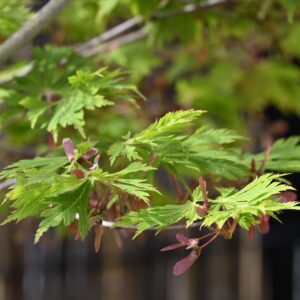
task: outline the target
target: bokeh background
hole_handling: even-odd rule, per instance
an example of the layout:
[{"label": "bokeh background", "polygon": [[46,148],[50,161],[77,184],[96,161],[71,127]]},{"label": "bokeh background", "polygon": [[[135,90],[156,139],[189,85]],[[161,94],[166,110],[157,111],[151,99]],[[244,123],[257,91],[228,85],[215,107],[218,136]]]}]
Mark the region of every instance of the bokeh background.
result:
[{"label": "bokeh background", "polygon": [[[117,139],[129,130],[134,131],[171,110],[190,108],[204,109],[208,111],[203,120],[204,124],[230,128],[249,137],[249,141],[242,146],[254,152],[262,150],[277,138],[300,134],[300,9],[296,0],[193,1],[177,0],[164,1],[120,0],[73,0],[51,26],[17,54],[10,62],[13,68],[0,72],[0,82],[3,87],[10,81],[13,72],[24,69],[32,57],[32,47],[50,44],[60,46],[80,44],[134,16],[143,15],[145,22],[131,28],[134,38],[130,40],[118,37],[93,50],[93,63],[99,67],[108,65],[128,70],[128,80],[137,85],[147,99],[138,111],[120,104],[109,113],[105,110],[86,126],[96,136],[103,136]],[[152,231],[131,242],[132,232],[121,230],[105,230],[100,253],[94,253],[92,232],[85,242],[75,241],[72,235],[53,230],[36,246],[33,242],[37,221],[31,220],[17,224],[10,224],[0,228],[0,300],[70,300],[84,299],[125,300],[155,299],[178,300],[188,299],[216,300],[300,300],[300,218],[298,213],[287,213],[282,216],[283,225],[272,221],[270,234],[264,236],[257,234],[251,242],[246,233],[241,231],[232,241],[219,240],[203,253],[199,260],[188,273],[178,278],[172,275],[172,267],[177,260],[184,256],[184,252],[159,253],[160,248],[174,241],[174,232],[166,231],[155,237]],[[30,130],[28,122],[22,117],[0,120],[0,168],[22,158],[30,158],[48,149],[47,136],[38,129]],[[47,1],[25,1],[11,0],[16,9],[7,10],[9,1],[0,0],[0,38],[3,40],[18,28],[33,12],[43,6]],[[300,190],[300,176],[296,174],[289,177],[294,186]],[[198,9],[186,13],[183,8],[190,4],[199,5]],[[167,189],[172,184],[166,179],[162,179]],[[11,108],[1,105],[2,114]],[[138,35],[141,27],[147,34]],[[7,212],[5,206],[2,210],[2,218]],[[25,86],[28,90],[35,86]]]}]

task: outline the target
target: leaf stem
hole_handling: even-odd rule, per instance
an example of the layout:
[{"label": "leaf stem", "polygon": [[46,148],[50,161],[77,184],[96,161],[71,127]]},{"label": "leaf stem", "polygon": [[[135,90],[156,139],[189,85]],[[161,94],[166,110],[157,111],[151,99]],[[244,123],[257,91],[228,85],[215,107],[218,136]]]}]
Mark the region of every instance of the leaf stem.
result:
[{"label": "leaf stem", "polygon": [[203,178],[204,177],[200,177],[199,179],[199,183],[201,190],[203,198],[203,207],[206,213],[207,213],[210,207],[210,206],[207,195],[206,184]]},{"label": "leaf stem", "polygon": [[221,232],[217,232],[209,241],[199,247],[201,250],[203,249],[211,243],[217,238],[220,233]]},{"label": "leaf stem", "polygon": [[196,238],[198,241],[202,240],[215,234],[216,234],[216,232],[212,232],[210,233],[209,233],[203,236]]}]

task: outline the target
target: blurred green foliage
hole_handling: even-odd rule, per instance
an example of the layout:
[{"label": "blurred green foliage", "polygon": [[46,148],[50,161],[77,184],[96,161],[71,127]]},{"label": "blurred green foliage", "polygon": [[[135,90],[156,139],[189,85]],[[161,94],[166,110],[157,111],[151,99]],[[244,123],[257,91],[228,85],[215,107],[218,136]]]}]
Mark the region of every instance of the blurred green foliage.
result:
[{"label": "blurred green foliage", "polygon": [[5,37],[9,36],[19,28],[31,15],[30,11],[29,6],[32,1],[30,0],[0,0],[0,36]]}]

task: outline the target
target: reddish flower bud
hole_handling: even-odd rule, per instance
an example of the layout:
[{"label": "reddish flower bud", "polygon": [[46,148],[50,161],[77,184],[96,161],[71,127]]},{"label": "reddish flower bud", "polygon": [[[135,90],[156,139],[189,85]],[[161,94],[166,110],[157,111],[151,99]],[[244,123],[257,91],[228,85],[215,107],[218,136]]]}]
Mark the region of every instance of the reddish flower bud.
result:
[{"label": "reddish flower bud", "polygon": [[249,229],[248,234],[249,240],[253,240],[255,235],[255,227],[253,226],[252,225]]},{"label": "reddish flower bud", "polygon": [[195,210],[196,208],[196,212],[200,217],[204,217],[206,214],[205,210],[204,209],[200,207],[196,207]]},{"label": "reddish flower bud", "polygon": [[286,192],[281,192],[280,195],[280,202],[284,203],[287,202],[292,202],[297,200],[297,194],[295,192],[289,191],[284,191]]},{"label": "reddish flower bud", "polygon": [[75,235],[74,239],[77,240],[80,238],[80,234],[78,226],[78,222],[77,221],[73,221],[68,227],[68,230]]},{"label": "reddish flower bud", "polygon": [[270,219],[269,215],[265,214],[261,217],[261,223],[259,225],[260,232],[263,234],[267,234],[270,230],[269,219]]},{"label": "reddish flower bud", "polygon": [[76,170],[72,170],[71,173],[71,174],[75,175],[78,179],[84,178],[85,174],[84,176],[83,170],[82,172],[80,169],[74,169]]},{"label": "reddish flower bud", "polygon": [[75,153],[74,152],[74,145],[71,139],[69,138],[65,138],[62,143],[62,145],[66,155],[67,156],[69,161],[72,161],[74,158]]}]

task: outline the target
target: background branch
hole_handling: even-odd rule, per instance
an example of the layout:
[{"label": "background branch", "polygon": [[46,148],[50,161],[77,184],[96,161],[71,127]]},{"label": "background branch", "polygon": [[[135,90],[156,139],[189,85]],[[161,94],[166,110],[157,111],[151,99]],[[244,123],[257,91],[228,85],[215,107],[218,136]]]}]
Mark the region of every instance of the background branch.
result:
[{"label": "background branch", "polygon": [[0,47],[0,64],[2,64],[18,50],[25,45],[40,33],[59,13],[68,3],[71,0],[50,0],[43,8],[28,21],[16,32],[3,43]]},{"label": "background branch", "polygon": [[[123,45],[137,40],[146,37],[146,32],[142,29],[127,34],[123,36],[119,36],[122,34],[145,22],[144,18],[141,16],[136,16],[112,28],[100,35],[93,38],[87,42],[81,45],[76,47],[77,53],[84,56],[91,56],[95,55],[100,52],[106,51],[111,49],[110,45],[114,45],[113,49]],[[150,15],[149,20],[153,21],[158,20],[169,18],[177,15],[189,13],[193,13],[199,10],[211,7],[213,6],[230,2],[232,0],[208,0],[201,3],[191,3],[187,4],[180,8],[167,11],[161,11],[155,12],[151,17]],[[117,37],[119,39],[111,40]]]},{"label": "background branch", "polygon": [[[116,227],[116,222],[103,220],[101,226],[105,227],[103,228],[121,229],[129,229],[136,230],[137,228],[137,226],[128,226]],[[186,224],[178,224],[176,225],[171,225],[163,229],[164,230],[172,230],[187,229]],[[201,222],[196,222],[192,224],[188,227],[189,228],[193,228],[198,227],[203,223]],[[152,228],[148,228],[147,231],[158,231],[156,230],[158,229],[150,227]]]},{"label": "background branch", "polygon": [[125,21],[114,27],[108,30],[102,34],[93,38],[87,42],[82,44],[77,47],[76,46],[76,50],[80,55],[80,53],[84,53],[84,51],[92,47],[98,46],[100,44],[110,40],[129,30],[138,25],[143,24],[144,20],[142,16],[137,16],[135,17]]},{"label": "background branch", "polygon": [[111,40],[105,43],[100,43],[96,46],[78,51],[77,52],[80,56],[88,57],[96,55],[102,52],[112,51],[114,49],[118,48],[123,45],[143,38],[147,35],[144,29],[143,28],[127,34]]}]

